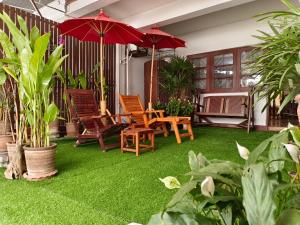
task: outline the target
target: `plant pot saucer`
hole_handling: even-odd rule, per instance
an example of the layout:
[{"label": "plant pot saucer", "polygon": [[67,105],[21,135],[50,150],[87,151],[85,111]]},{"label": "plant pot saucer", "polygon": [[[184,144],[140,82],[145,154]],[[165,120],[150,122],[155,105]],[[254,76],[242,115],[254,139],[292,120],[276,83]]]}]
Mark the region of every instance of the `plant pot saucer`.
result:
[{"label": "plant pot saucer", "polygon": [[26,180],[31,181],[38,181],[42,180],[55,176],[58,172],[59,171],[55,170],[51,172],[40,176],[32,176],[31,174],[31,176],[27,174],[27,172],[23,174],[23,176]]}]

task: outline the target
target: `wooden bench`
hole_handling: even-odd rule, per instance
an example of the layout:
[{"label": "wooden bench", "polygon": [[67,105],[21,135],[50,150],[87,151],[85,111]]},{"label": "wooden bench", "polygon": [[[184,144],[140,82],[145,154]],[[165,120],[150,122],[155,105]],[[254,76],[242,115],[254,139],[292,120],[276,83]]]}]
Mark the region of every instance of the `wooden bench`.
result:
[{"label": "wooden bench", "polygon": [[225,125],[223,124],[214,123],[209,117],[232,118],[239,118],[244,120],[237,124],[226,124],[227,126],[234,127],[240,127],[247,128],[248,133],[254,126],[253,109],[253,98],[251,95],[247,96],[243,95],[239,95],[233,96],[207,96],[203,98],[203,104],[197,103],[197,109],[194,115],[198,116],[199,122],[200,124],[211,125]]}]

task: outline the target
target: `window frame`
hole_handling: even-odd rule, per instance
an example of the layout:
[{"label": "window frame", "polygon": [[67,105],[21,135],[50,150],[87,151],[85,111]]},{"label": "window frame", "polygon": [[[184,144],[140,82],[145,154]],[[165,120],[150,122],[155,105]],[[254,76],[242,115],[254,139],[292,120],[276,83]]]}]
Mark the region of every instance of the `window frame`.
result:
[{"label": "window frame", "polygon": [[[244,51],[250,51],[254,49],[254,47],[250,46],[245,46],[243,47],[233,48],[220,50],[216,51],[202,53],[198,54],[188,55],[188,59],[192,60],[202,58],[207,58],[207,64],[206,68],[207,72],[206,79],[206,89],[204,89],[196,88],[196,90],[201,92],[202,93],[219,93],[234,92],[238,92],[249,91],[251,87],[241,87],[241,53]],[[230,53],[232,53],[233,55],[233,76],[232,80],[233,80],[232,88],[215,88],[214,85],[214,57],[218,55],[232,54]],[[203,68],[201,67],[194,67],[197,69]],[[194,81],[200,80],[195,78]]]}]

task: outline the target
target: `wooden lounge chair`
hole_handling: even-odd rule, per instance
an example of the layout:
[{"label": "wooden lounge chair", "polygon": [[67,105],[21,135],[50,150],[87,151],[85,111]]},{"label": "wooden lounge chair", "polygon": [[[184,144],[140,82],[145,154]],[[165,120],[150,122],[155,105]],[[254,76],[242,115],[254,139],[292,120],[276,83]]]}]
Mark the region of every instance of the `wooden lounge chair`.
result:
[{"label": "wooden lounge chair", "polygon": [[[130,116],[128,115],[115,115],[101,116],[92,90],[68,89],[66,91],[68,105],[70,108],[71,113],[72,121],[76,123],[77,136],[77,140],[76,145],[79,145],[83,143],[88,139],[97,139],[99,143],[100,147],[103,151],[120,146],[120,134],[122,130],[128,126],[128,124],[121,123],[121,116]],[[105,144],[104,139],[113,136],[118,136],[118,140],[117,143],[109,144]],[[103,123],[103,119],[105,119],[105,124]],[[117,122],[115,122],[115,118],[117,118]]]},{"label": "wooden lounge chair", "polygon": [[143,106],[139,96],[130,96],[120,95],[119,97],[121,106],[122,106],[124,113],[127,113],[131,114],[131,117],[127,117],[127,122],[131,124],[131,127],[137,128],[138,127],[143,127],[150,128],[154,129],[154,133],[157,134],[161,134],[163,133],[165,137],[168,136],[168,131],[166,127],[166,123],[157,121],[156,118],[163,118],[164,116],[164,110],[145,110]]}]

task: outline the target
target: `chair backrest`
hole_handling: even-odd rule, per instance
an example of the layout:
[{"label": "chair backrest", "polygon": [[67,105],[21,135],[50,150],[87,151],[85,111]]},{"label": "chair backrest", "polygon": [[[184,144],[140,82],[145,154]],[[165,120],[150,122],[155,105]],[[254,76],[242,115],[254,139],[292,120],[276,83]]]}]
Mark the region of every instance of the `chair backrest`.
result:
[{"label": "chair backrest", "polygon": [[[67,97],[68,105],[70,108],[71,116],[73,121],[76,121],[83,125],[84,129],[88,130],[89,131],[95,131],[96,127],[95,122],[95,120],[99,129],[105,128],[105,126],[100,118],[98,119],[92,119],[93,116],[100,116],[99,109],[92,90],[71,89],[67,89],[66,92]],[[91,119],[89,120],[85,120],[81,121],[79,117],[87,117],[85,118],[91,117]]]},{"label": "chair backrest", "polygon": [[[142,103],[139,96],[138,95],[134,96],[120,95],[119,97],[121,106],[122,106],[124,113],[141,112],[145,111],[144,110]],[[140,115],[132,115],[132,119],[133,119],[137,122],[142,123],[144,122],[144,118],[142,114]]]},{"label": "chair backrest", "polygon": [[76,118],[90,116],[99,116],[99,109],[92,90],[71,89],[66,90],[68,105],[70,108],[70,110],[72,118]]},{"label": "chair backrest", "polygon": [[242,117],[247,116],[248,111],[247,110],[247,106],[249,105],[248,100],[248,96],[226,96],[225,110],[225,114],[236,116],[240,116]]},{"label": "chair backrest", "polygon": [[209,97],[204,97],[203,103],[204,107],[204,112],[207,113],[213,113],[217,114],[220,113],[220,115],[223,111],[224,103],[224,97],[218,96],[207,96]]}]

